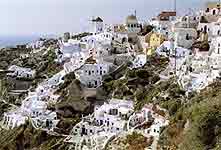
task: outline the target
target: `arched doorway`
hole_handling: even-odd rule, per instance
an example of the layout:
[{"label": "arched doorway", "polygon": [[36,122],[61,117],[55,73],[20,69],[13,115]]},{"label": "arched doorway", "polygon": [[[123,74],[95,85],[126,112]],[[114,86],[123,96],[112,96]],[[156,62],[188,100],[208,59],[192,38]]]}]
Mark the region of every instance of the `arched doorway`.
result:
[{"label": "arched doorway", "polygon": [[216,15],[216,10],[214,8],[213,13],[213,15]]},{"label": "arched doorway", "polygon": [[122,40],[122,44],[126,42],[127,42],[127,38],[125,37],[123,37]]}]

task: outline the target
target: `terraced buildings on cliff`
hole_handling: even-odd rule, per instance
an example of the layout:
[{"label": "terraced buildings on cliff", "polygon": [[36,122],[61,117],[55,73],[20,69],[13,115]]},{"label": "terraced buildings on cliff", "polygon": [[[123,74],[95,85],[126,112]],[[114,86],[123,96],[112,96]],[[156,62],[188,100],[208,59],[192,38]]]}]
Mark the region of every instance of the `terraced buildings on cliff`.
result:
[{"label": "terraced buildings on cliff", "polygon": [[[172,12],[164,11],[148,24],[144,24],[140,22],[135,14],[128,16],[123,24],[104,26],[104,20],[99,17],[92,19],[92,29],[91,33],[86,33],[74,36],[70,33],[65,33],[63,38],[56,40],[47,40],[41,39],[37,42],[27,45],[31,51],[21,57],[23,61],[31,61],[31,63],[24,64],[18,60],[7,65],[8,71],[8,76],[17,77],[18,80],[27,80],[32,77],[34,81],[38,76],[44,78],[33,87],[27,90],[26,94],[20,105],[13,103],[13,107],[4,113],[2,120],[1,127],[6,130],[14,130],[29,122],[35,130],[47,132],[48,135],[62,137],[60,141],[67,144],[70,149],[114,149],[118,148],[117,143],[121,144],[122,149],[130,147],[133,142],[127,138],[137,133],[136,137],[144,139],[139,145],[144,149],[155,149],[159,148],[159,139],[165,127],[175,122],[169,116],[195,92],[200,92],[220,78],[220,45],[220,15],[217,6],[209,3],[207,9],[191,14],[178,17],[176,12]],[[83,117],[79,115],[79,110],[88,105],[88,97],[93,98],[100,94],[99,90],[105,93],[101,104],[93,104],[92,109],[87,111]],[[173,109],[166,110],[159,106],[162,103],[170,101],[171,94],[176,101],[183,101],[179,104],[173,105]],[[44,67],[40,67],[30,60],[31,55],[36,56],[43,55],[40,60],[44,62]],[[162,66],[160,64],[163,59],[170,60],[167,66],[160,71],[155,69]],[[162,84],[168,84],[173,81],[169,86],[173,86],[172,89],[177,87],[177,93],[169,90],[165,87],[161,89]],[[65,119],[75,119],[73,124],[64,122]],[[147,33],[143,29],[148,26],[154,29]],[[64,124],[69,126],[69,131],[66,131],[63,127]],[[11,103],[6,101],[2,97],[2,102]],[[44,73],[45,70],[51,74]],[[74,104],[74,111],[70,112],[73,108]],[[64,108],[61,113],[62,106]],[[72,90],[75,89],[78,93]]]}]

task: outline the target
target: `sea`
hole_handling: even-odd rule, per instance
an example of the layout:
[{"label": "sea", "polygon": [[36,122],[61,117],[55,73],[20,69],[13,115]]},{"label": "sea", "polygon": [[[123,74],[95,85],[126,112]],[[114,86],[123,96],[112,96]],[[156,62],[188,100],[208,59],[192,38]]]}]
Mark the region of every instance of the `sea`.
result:
[{"label": "sea", "polygon": [[33,42],[34,42],[41,38],[58,38],[58,36],[56,35],[27,35],[23,36],[25,35],[22,36],[18,35],[20,36],[15,35],[17,36],[12,35],[14,36],[9,35],[11,36],[1,36],[0,34],[0,50],[1,48],[10,47],[15,47],[17,45],[27,44]]}]

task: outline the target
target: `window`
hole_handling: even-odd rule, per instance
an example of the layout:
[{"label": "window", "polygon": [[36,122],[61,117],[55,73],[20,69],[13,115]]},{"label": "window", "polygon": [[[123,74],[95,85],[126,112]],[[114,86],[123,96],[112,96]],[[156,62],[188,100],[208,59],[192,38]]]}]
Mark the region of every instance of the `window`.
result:
[{"label": "window", "polygon": [[92,86],[90,81],[88,84],[88,87],[91,87]]},{"label": "window", "polygon": [[207,7],[206,12],[209,12],[211,10],[208,8]]},{"label": "window", "polygon": [[204,27],[204,32],[206,32],[208,30],[206,24]]},{"label": "window", "polygon": [[217,35],[220,35],[220,30],[218,30]]},{"label": "window", "polygon": [[213,13],[213,15],[216,15],[216,10],[214,8]]},{"label": "window", "polygon": [[190,38],[189,34],[186,34],[186,40],[190,40]]}]

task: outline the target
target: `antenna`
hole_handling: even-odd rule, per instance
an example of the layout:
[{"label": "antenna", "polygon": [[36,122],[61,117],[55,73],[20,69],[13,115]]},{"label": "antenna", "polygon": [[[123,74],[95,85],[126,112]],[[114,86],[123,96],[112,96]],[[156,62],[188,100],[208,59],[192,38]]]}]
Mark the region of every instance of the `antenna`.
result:
[{"label": "antenna", "polygon": [[137,16],[137,11],[135,10],[134,14],[135,12],[135,16]]},{"label": "antenna", "polygon": [[174,0],[174,10],[176,13],[177,9],[177,4],[176,0]]},{"label": "antenna", "polygon": [[220,14],[221,4],[221,0],[219,0],[219,9],[218,7],[219,11],[219,16]]}]

